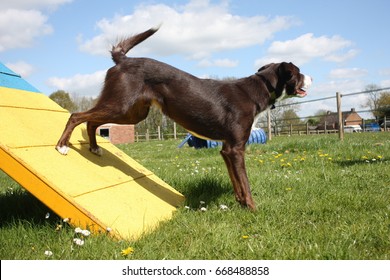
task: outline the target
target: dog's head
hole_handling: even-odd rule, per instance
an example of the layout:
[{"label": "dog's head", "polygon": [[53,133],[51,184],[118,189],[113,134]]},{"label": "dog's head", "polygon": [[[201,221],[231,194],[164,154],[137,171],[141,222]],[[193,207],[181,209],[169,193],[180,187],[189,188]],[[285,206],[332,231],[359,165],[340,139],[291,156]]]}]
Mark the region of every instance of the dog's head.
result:
[{"label": "dog's head", "polygon": [[291,97],[303,97],[307,95],[307,91],[310,86],[312,82],[312,78],[309,76],[300,73],[300,69],[292,63],[281,62],[283,63],[274,63],[268,64],[262,67],[258,70],[257,75],[263,76],[267,80],[268,86],[273,88],[275,93],[275,101]]}]

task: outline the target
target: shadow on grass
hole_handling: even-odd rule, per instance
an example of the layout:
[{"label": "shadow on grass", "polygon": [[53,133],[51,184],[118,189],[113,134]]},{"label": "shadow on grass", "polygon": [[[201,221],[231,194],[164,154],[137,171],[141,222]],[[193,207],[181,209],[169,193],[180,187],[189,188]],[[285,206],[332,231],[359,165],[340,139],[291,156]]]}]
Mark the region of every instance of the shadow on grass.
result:
[{"label": "shadow on grass", "polygon": [[386,163],[389,161],[386,159],[358,159],[354,160],[348,160],[336,161],[336,163],[340,165],[342,167],[346,167],[358,165],[377,164]]},{"label": "shadow on grass", "polygon": [[191,180],[186,187],[186,191],[183,192],[186,198],[186,205],[187,205],[193,208],[199,207],[200,201],[204,201],[208,205],[217,202],[221,196],[226,195],[233,195],[232,187],[228,184],[217,178],[209,176],[211,177],[204,177],[197,180]]},{"label": "shadow on grass", "polygon": [[[20,220],[26,221],[33,224],[40,225],[38,224],[54,223],[59,220],[57,215],[56,215],[48,208],[41,202],[29,193],[21,190],[17,190],[12,193],[10,192],[0,194],[0,228],[6,227],[15,223],[15,221]],[[46,217],[46,213],[50,213],[49,217]]]}]

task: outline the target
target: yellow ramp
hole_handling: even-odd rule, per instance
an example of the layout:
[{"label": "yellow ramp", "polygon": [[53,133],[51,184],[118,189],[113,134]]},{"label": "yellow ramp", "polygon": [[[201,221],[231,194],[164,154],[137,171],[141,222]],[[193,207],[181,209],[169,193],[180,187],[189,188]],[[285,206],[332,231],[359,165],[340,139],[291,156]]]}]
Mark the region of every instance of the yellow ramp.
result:
[{"label": "yellow ramp", "polygon": [[154,229],[160,222],[170,218],[178,205],[184,200],[183,196],[152,173],[104,139],[99,137],[98,142],[104,152],[102,158],[89,152],[88,139],[85,126],[81,125],[75,129],[71,139],[71,149],[68,155],[62,156],[55,149],[55,145],[69,117],[69,112],[63,109],[49,98],[42,94],[10,88],[0,87],[0,168],[61,217],[70,219],[70,224],[90,229],[94,232],[108,232],[117,237],[125,239],[135,239],[144,233]]}]

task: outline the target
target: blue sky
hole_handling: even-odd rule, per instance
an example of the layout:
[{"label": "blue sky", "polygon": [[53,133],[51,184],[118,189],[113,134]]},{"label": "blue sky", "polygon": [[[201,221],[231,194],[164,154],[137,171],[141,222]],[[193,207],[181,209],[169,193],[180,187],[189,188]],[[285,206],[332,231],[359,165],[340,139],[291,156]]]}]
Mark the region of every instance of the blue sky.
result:
[{"label": "blue sky", "polygon": [[[313,99],[334,95],[336,91],[346,93],[364,90],[368,84],[375,84],[380,87],[390,87],[390,38],[388,28],[390,24],[390,2],[386,0],[336,0],[320,1],[294,0],[253,1],[237,0],[181,0],[165,1],[151,0],[141,1],[120,0],[102,1],[80,0],[2,0],[0,4],[0,61],[12,69],[47,95],[61,88],[77,96],[98,96],[106,70],[113,65],[108,51],[118,38],[140,32],[162,23],[160,30],[153,36],[130,52],[128,56],[145,56],[160,60],[200,77],[242,77],[251,75],[261,66],[269,62],[291,61],[300,67],[302,72],[313,77],[314,83],[306,99]],[[334,109],[334,100],[301,106],[301,117],[321,109]],[[361,108],[366,96],[359,95],[348,100],[345,109],[353,107]]]}]

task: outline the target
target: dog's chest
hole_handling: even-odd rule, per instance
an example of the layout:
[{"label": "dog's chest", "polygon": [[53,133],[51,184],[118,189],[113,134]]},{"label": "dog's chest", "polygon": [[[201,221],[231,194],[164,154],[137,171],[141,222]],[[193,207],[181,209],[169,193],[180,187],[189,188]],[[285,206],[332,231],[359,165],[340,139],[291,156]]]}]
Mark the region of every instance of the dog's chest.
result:
[{"label": "dog's chest", "polygon": [[258,128],[257,125],[260,120],[266,116],[269,110],[270,106],[269,105],[267,109],[260,112],[254,117],[254,120],[252,126],[252,130]]}]

